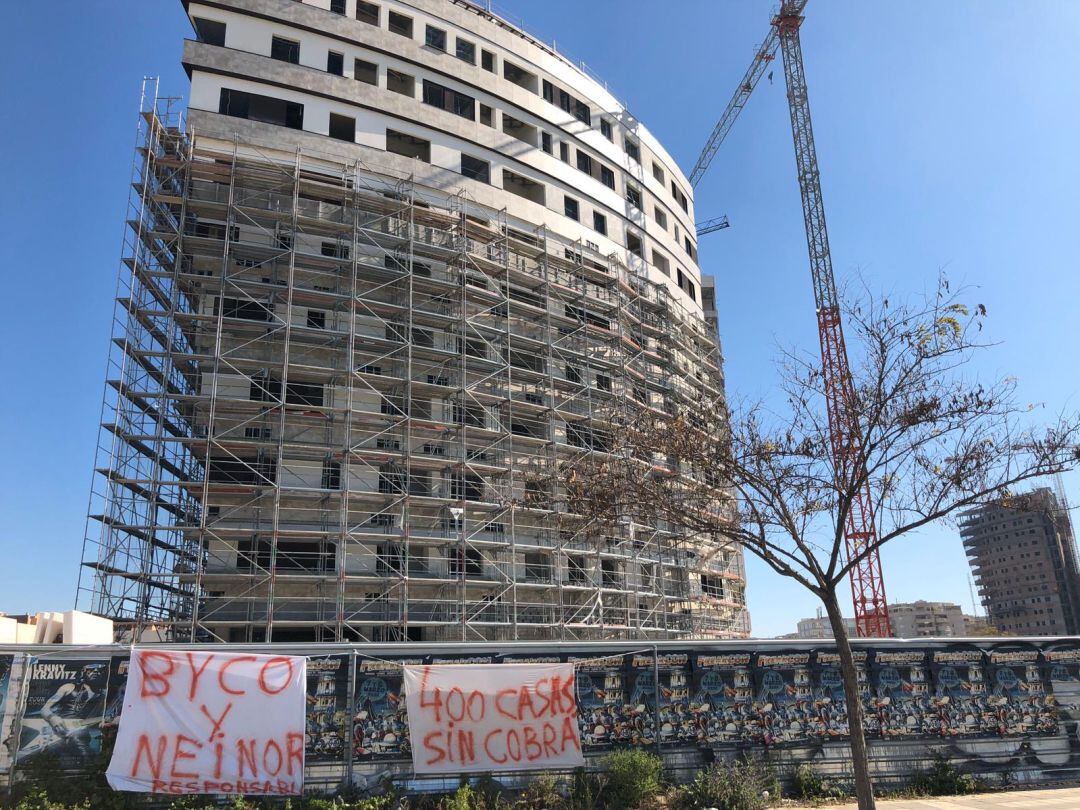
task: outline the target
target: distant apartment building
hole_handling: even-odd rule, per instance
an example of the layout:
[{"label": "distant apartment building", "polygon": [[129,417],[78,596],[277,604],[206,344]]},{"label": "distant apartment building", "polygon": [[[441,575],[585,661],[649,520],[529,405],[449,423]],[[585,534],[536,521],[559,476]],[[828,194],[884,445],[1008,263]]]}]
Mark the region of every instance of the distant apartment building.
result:
[{"label": "distant apartment building", "polygon": [[966,634],[965,617],[960,606],[953,603],[919,600],[909,603],[897,603],[889,605],[889,615],[894,637],[901,638],[932,637],[960,637]]},{"label": "distant apartment building", "polygon": [[1041,488],[1012,498],[1007,505],[1000,503],[978,507],[961,514],[960,532],[989,623],[1003,633],[1021,635],[1062,635],[1080,633],[1080,580],[1073,531],[1061,499],[1050,488]]},{"label": "distant apartment building", "polygon": [[[824,615],[819,608],[816,617],[800,619],[797,623],[797,630],[795,634],[789,634],[782,638],[805,639],[816,639],[833,638],[834,634],[828,617]],[[849,637],[855,637],[857,632],[854,618],[845,618],[844,621]]]},{"label": "distant apartment building", "polygon": [[992,625],[986,617],[964,614],[964,635],[967,637],[991,637],[1003,635],[997,628]]}]

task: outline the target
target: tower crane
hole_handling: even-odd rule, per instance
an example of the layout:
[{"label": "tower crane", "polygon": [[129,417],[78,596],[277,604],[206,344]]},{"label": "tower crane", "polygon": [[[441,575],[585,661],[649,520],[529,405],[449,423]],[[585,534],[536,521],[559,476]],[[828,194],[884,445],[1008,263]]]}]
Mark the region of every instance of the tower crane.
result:
[{"label": "tower crane", "polygon": [[729,219],[726,215],[722,215],[698,224],[696,227],[696,235],[700,237],[707,234],[730,227]]},{"label": "tower crane", "polygon": [[[857,419],[854,390],[843,335],[838,297],[833,273],[799,32],[807,0],[783,0],[779,11],[772,20],[768,36],[760,47],[690,174],[691,184],[696,187],[769,64],[775,59],[777,49],[781,50],[816,308],[832,455],[839,480],[851,481],[865,464],[862,435]],[[860,637],[886,637],[891,635],[889,618],[879,551],[875,548],[850,569],[857,632]],[[876,544],[877,532],[869,483],[864,474],[844,525],[845,549],[849,561]]]}]

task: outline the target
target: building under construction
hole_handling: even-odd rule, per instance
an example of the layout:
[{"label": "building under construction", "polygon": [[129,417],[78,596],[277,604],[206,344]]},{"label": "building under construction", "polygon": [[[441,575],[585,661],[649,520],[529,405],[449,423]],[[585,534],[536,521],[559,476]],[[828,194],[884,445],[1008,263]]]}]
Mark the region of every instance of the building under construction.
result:
[{"label": "building under construction", "polygon": [[658,525],[592,523],[574,511],[563,480],[567,464],[610,451],[609,418],[644,408],[674,410],[682,398],[723,392],[718,336],[702,308],[690,185],[660,145],[602,85],[542,42],[473,3],[429,0],[411,2],[224,0],[212,4],[184,3],[198,38],[185,42],[184,65],[192,81],[189,107],[145,90],[80,585],[80,606],[129,625],[162,627],[175,640],[253,642],[739,637],[749,633],[742,551]]},{"label": "building under construction", "polygon": [[959,528],[963,543],[989,624],[1002,633],[1018,635],[1074,635],[1080,632],[1080,567],[1069,509],[1061,479],[1057,475],[1055,491],[1044,486],[962,512]]}]

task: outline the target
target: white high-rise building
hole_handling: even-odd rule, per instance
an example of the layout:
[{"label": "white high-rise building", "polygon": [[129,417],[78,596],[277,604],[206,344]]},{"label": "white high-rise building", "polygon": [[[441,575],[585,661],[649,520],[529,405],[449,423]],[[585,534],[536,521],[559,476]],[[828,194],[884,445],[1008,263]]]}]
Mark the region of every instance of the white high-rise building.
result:
[{"label": "white high-rise building", "polygon": [[606,87],[528,33],[464,0],[220,0],[183,3],[196,35],[184,45],[183,64],[191,80],[189,104],[153,97],[144,106],[81,588],[83,606],[122,622],[166,627],[177,640],[261,641],[737,637],[749,633],[742,552],[656,526],[603,526],[583,520],[566,494],[564,472],[578,457],[608,452],[607,419],[613,411],[678,408],[683,398],[723,390],[717,339],[703,311],[690,183],[661,145]]}]

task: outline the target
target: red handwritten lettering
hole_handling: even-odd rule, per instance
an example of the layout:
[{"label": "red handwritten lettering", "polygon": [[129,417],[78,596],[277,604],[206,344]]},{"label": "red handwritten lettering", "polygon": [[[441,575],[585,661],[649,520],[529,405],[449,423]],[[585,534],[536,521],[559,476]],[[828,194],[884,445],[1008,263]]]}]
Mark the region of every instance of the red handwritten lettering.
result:
[{"label": "red handwritten lettering", "polygon": [[258,660],[254,656],[247,655],[243,656],[238,656],[229,660],[223,664],[218,673],[218,682],[221,689],[226,692],[233,695],[242,695],[246,694],[246,690],[238,689],[234,689],[227,685],[225,681],[226,674],[231,667],[244,661],[254,661]]},{"label": "red handwritten lettering", "polygon": [[[266,742],[263,749],[262,760],[262,764],[265,772],[271,776],[276,776],[281,770],[284,763],[284,756],[281,747],[276,741],[271,739]],[[273,751],[273,758],[271,761],[271,751]]]},{"label": "red handwritten lettering", "polygon": [[[291,657],[279,656],[271,659],[265,662],[260,671],[258,679],[259,685],[263,692],[269,695],[276,695],[288,688],[293,676],[293,665]],[[271,688],[267,678],[268,674],[272,672],[275,667],[280,667],[283,663],[287,669],[286,674],[280,685],[276,688]]]},{"label": "red handwritten lettering", "polygon": [[491,731],[485,736],[483,744],[484,751],[490,760],[498,764],[502,764],[507,761],[507,757],[503,755],[499,757],[494,754],[491,748],[492,739],[498,735],[502,735],[503,731],[500,727]]},{"label": "red handwritten lettering", "polygon": [[525,726],[522,730],[524,742],[525,757],[531,762],[535,761],[543,755],[543,749],[537,737],[535,728],[531,726]]},{"label": "red handwritten lettering", "polygon": [[136,751],[130,776],[135,777],[139,775],[140,764],[145,753],[148,767],[154,779],[160,779],[161,772],[164,761],[167,740],[165,736],[160,736],[157,743],[157,755],[156,760],[150,746],[150,740],[146,734],[141,734],[137,740]]},{"label": "red handwritten lettering", "polygon": [[567,748],[566,744],[568,740],[576,750],[580,750],[580,744],[577,733],[576,718],[567,715],[563,720],[561,732],[560,747],[564,752]]},{"label": "red handwritten lettering", "polygon": [[573,711],[576,706],[575,685],[575,679],[572,675],[564,682],[560,694],[566,701],[567,707],[566,711]]},{"label": "red handwritten lettering", "polygon": [[506,749],[508,757],[515,762],[521,761],[521,742],[518,733],[516,729],[510,729],[506,735]]},{"label": "red handwritten lettering", "polygon": [[555,749],[554,745],[556,738],[556,729],[549,723],[544,723],[542,730],[542,742],[545,756],[550,757],[557,756],[559,752]]},{"label": "red handwritten lettering", "polygon": [[191,672],[191,680],[189,692],[189,700],[194,701],[198,685],[198,681],[202,674],[213,659],[215,655],[211,654],[207,655],[201,667],[196,668],[194,661],[194,654],[188,651],[186,655]]},{"label": "red handwritten lettering", "polygon": [[546,694],[540,690],[543,684],[550,686],[550,682],[548,678],[541,678],[536,683],[534,693],[538,701],[542,702],[537,710],[536,717],[541,718],[545,716],[549,711],[551,707],[551,701],[550,692]]},{"label": "red handwritten lettering", "polygon": [[518,719],[516,710],[512,710],[503,706],[504,698],[509,698],[517,695],[517,689],[512,688],[508,688],[499,691],[496,695],[495,700],[495,707],[499,714],[509,719],[514,720]]},{"label": "red handwritten lettering", "polygon": [[[420,706],[423,708],[430,708],[434,710],[435,718],[435,722],[441,722],[442,703],[441,690],[436,687],[433,693],[428,691],[426,687],[430,673],[430,667],[425,667],[421,681],[420,696]],[[431,699],[427,697],[433,695]]]},{"label": "red handwritten lettering", "polygon": [[475,752],[475,746],[474,733],[472,730],[458,729],[457,745],[459,752],[459,758],[463,764],[468,764],[476,761]]},{"label": "red handwritten lettering", "polygon": [[466,706],[468,715],[471,721],[476,722],[480,722],[484,717],[486,713],[486,700],[485,695],[478,690],[473,690],[469,695]]},{"label": "red handwritten lettering", "polygon": [[[172,656],[166,652],[148,651],[138,651],[137,658],[143,676],[140,697],[162,697],[168,694],[171,687],[168,679],[175,669],[175,663]],[[156,671],[150,667],[150,660],[164,661],[168,668],[163,671]],[[150,688],[155,683],[160,684],[157,691]]]},{"label": "red handwritten lettering", "polygon": [[289,732],[286,737],[287,774],[290,776],[294,775],[294,762],[295,764],[295,773],[302,775],[304,767],[304,737],[303,733],[297,732]]},{"label": "red handwritten lettering", "polygon": [[221,727],[226,717],[234,705],[230,702],[225,708],[219,717],[215,719],[210,713],[204,703],[200,708],[201,712],[212,722],[212,727],[207,741],[211,741],[218,736],[224,736],[224,732],[221,731]]},{"label": "red handwritten lettering", "polygon": [[252,738],[247,740],[239,739],[236,741],[237,747],[238,775],[242,778],[245,774],[245,768],[249,769],[252,776],[257,778],[258,772],[256,761],[256,740]]},{"label": "red handwritten lettering", "polygon": [[427,733],[424,737],[422,743],[424,748],[430,751],[435,751],[434,755],[425,762],[429,766],[440,762],[447,758],[447,754],[440,746],[436,744],[441,736],[442,732],[438,730]]},{"label": "red handwritten lettering", "polygon": [[533,718],[537,717],[528,685],[524,685],[520,688],[519,695],[519,703],[517,720],[525,720],[525,707],[528,706],[529,711]]},{"label": "red handwritten lettering", "polygon": [[192,772],[183,772],[177,770],[179,760],[196,759],[196,754],[190,751],[182,750],[182,746],[189,745],[194,745],[196,749],[201,749],[203,745],[194,739],[182,734],[178,734],[175,739],[172,763],[170,774],[173,778],[197,778],[200,774]]},{"label": "red handwritten lettering", "polygon": [[552,717],[566,712],[568,710],[564,707],[563,700],[564,696],[560,688],[561,678],[555,675],[551,680],[550,704]]},{"label": "red handwritten lettering", "polygon": [[[464,693],[460,687],[455,686],[451,688],[447,695],[445,706],[448,717],[455,722],[459,722],[464,719],[466,712],[466,703]],[[455,712],[453,702],[456,697],[459,711]]]}]

